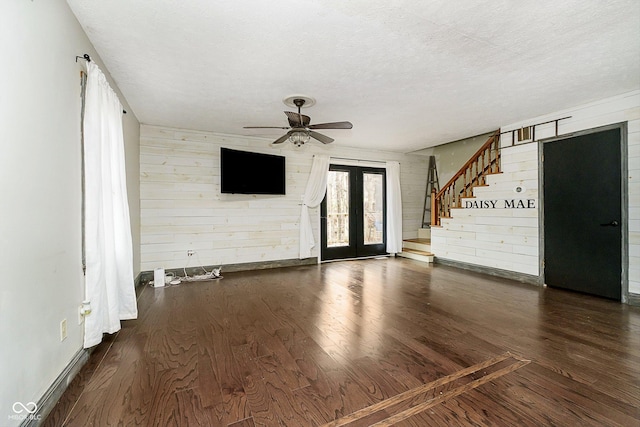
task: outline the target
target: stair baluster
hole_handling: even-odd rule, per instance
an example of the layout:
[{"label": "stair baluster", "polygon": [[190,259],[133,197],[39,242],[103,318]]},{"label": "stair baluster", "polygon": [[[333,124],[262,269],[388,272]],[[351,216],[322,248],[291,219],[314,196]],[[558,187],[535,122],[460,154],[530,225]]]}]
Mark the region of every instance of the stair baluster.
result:
[{"label": "stair baluster", "polygon": [[481,148],[471,158],[432,199],[434,206],[431,211],[431,226],[441,226],[441,218],[447,218],[451,217],[451,207],[462,207],[462,198],[472,197],[473,193],[473,188],[480,185],[486,185],[486,175],[491,174],[500,173],[500,157],[499,146],[500,130],[496,130],[489,138]]}]

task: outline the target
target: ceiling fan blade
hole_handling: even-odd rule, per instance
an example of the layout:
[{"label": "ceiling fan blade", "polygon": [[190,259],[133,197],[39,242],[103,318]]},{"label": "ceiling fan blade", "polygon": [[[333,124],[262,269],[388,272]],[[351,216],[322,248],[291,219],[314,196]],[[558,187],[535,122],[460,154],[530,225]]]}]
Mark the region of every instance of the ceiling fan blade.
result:
[{"label": "ceiling fan blade", "polygon": [[310,121],[310,117],[306,115],[301,114],[294,112],[290,112],[286,111],[284,112],[287,116],[291,127],[305,127],[309,125]]},{"label": "ceiling fan blade", "polygon": [[316,139],[324,144],[328,144],[334,141],[335,140],[331,138],[314,131],[309,131],[309,135],[314,138]]},{"label": "ceiling fan blade", "polygon": [[271,143],[274,144],[280,144],[286,141],[289,137],[289,133],[287,133],[273,142]]},{"label": "ceiling fan blade", "polygon": [[340,122],[326,123],[316,124],[308,126],[309,129],[352,129],[353,127],[352,123],[347,121],[342,121],[344,122]]},{"label": "ceiling fan blade", "polygon": [[242,128],[247,129],[290,129],[290,127],[274,126],[245,126]]}]

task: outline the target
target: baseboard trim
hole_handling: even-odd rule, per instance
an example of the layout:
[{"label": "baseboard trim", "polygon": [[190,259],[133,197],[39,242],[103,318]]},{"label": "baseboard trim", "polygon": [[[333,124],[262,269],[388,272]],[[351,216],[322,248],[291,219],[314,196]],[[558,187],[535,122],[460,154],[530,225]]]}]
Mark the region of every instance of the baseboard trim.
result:
[{"label": "baseboard trim", "polygon": [[58,401],[82,367],[86,364],[89,359],[90,351],[86,349],[80,349],[77,353],[40,399],[37,404],[37,411],[36,416],[31,419],[27,418],[21,422],[20,427],[33,427],[41,425],[46,420],[48,415],[54,408]]},{"label": "baseboard trim", "polygon": [[629,293],[628,296],[627,300],[627,304],[633,306],[639,306],[640,308],[640,294],[635,294]]},{"label": "baseboard trim", "polygon": [[[318,265],[318,259],[314,257],[302,259],[289,259],[269,261],[232,264],[189,267],[186,268],[187,275],[192,275],[203,274],[203,267],[208,271],[220,267],[222,268],[222,275],[226,272],[234,272],[289,267],[313,265]],[[147,284],[153,280],[154,271],[144,271],[139,274],[140,284]],[[185,275],[185,268],[165,268],[165,274],[173,274],[179,277]]]},{"label": "baseboard trim", "polygon": [[537,276],[516,272],[490,267],[473,264],[449,259],[438,257],[434,257],[434,263],[476,272],[498,277],[514,280],[524,283],[539,286],[543,286],[541,278]]},{"label": "baseboard trim", "polygon": [[142,280],[143,275],[142,271],[141,273],[138,273],[138,274],[134,280],[134,288],[138,289],[137,288],[144,284]]}]

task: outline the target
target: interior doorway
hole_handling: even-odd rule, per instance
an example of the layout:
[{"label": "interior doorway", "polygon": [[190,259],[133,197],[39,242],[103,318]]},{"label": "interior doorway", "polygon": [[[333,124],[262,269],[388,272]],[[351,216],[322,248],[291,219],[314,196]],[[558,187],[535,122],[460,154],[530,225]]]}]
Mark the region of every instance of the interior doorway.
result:
[{"label": "interior doorway", "polygon": [[321,206],[321,239],[322,243],[321,254],[323,260],[345,259],[386,254],[386,169],[380,168],[340,165],[331,165],[328,172],[327,191]]},{"label": "interior doorway", "polygon": [[626,188],[623,171],[624,126],[617,125],[588,131],[565,138],[542,142],[542,183],[543,261],[543,277],[546,285],[587,293],[620,301],[625,293],[625,275],[626,197]]}]

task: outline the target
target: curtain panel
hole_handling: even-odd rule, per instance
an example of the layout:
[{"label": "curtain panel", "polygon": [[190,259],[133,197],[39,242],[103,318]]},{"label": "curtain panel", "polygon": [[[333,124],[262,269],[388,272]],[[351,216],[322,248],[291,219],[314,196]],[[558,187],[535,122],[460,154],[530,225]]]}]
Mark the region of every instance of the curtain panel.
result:
[{"label": "curtain panel", "polygon": [[90,302],[92,310],[85,318],[84,348],[89,348],[101,342],[103,333],[114,333],[121,328],[120,320],[138,318],[133,273],[133,254],[128,201],[127,197],[121,103],[102,72],[94,62],[87,62],[87,80],[84,121],[85,203],[85,236],[86,258],[85,297]]},{"label": "curtain panel", "polygon": [[314,208],[320,205],[325,196],[330,159],[327,155],[314,155],[311,171],[302,202],[300,223],[299,254],[299,258],[302,259],[311,257],[311,251],[315,245],[315,241],[313,235],[313,229],[309,212],[309,208]]},{"label": "curtain panel", "polygon": [[395,254],[402,251],[402,207],[400,177],[400,162],[386,162],[387,209],[387,252],[391,254]]}]

